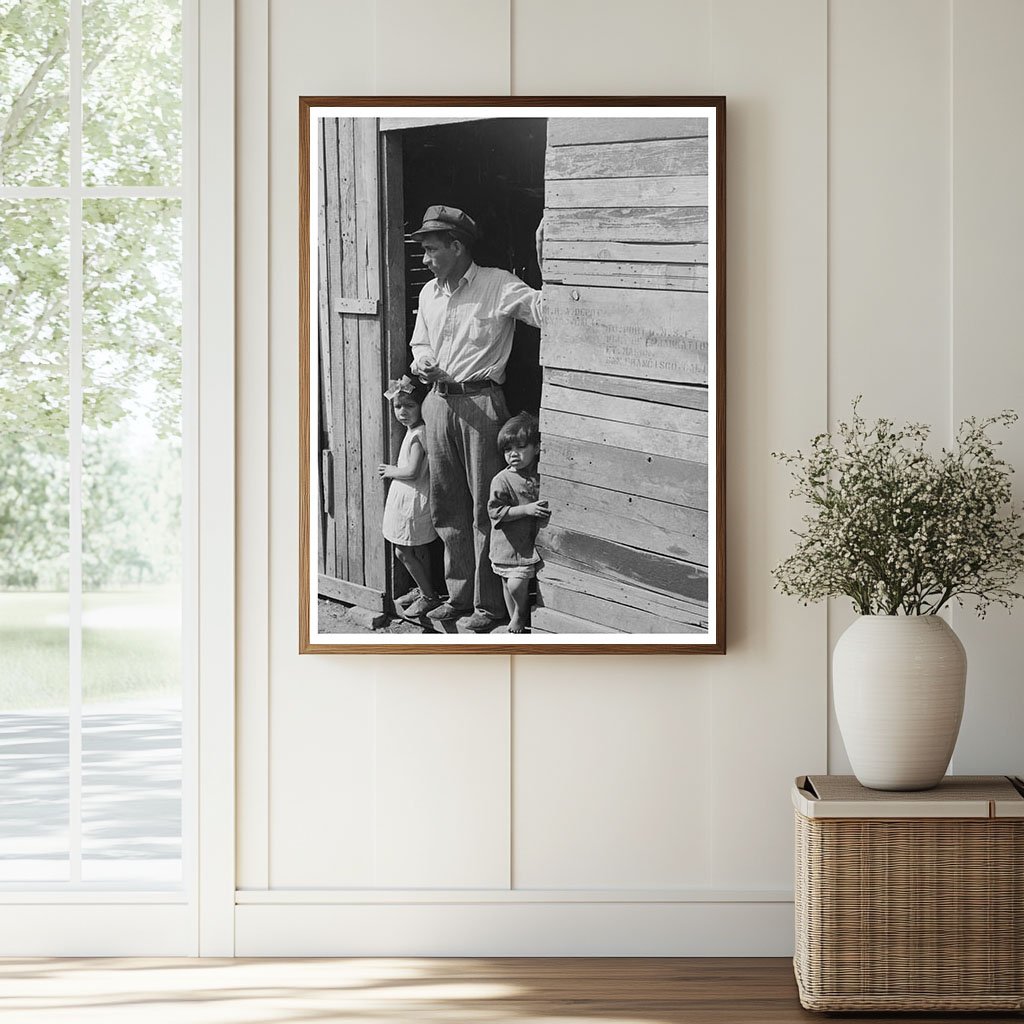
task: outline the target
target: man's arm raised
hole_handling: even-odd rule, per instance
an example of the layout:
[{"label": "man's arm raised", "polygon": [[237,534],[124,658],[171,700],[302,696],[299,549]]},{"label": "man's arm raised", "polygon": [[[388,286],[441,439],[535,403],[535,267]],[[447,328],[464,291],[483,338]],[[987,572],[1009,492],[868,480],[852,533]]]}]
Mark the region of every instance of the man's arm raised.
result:
[{"label": "man's arm raised", "polygon": [[[504,287],[499,312],[503,315],[510,316],[538,328],[542,326],[542,291],[530,287],[514,275],[510,275],[510,279]],[[538,266],[543,273],[543,253],[544,219],[542,218],[536,230],[535,237]]]}]

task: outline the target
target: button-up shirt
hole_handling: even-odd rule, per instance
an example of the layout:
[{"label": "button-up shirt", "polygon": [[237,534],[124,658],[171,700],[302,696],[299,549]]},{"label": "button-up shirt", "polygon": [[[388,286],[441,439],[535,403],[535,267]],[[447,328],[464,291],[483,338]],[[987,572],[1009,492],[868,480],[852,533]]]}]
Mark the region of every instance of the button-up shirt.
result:
[{"label": "button-up shirt", "polygon": [[411,343],[415,372],[422,357],[431,355],[445,375],[443,379],[460,383],[489,379],[501,384],[505,377],[505,368],[512,348],[515,320],[521,320],[535,327],[541,326],[541,292],[531,288],[510,272],[500,268],[480,267],[472,263],[454,289],[447,291],[436,279],[427,283],[420,292],[417,316]]}]

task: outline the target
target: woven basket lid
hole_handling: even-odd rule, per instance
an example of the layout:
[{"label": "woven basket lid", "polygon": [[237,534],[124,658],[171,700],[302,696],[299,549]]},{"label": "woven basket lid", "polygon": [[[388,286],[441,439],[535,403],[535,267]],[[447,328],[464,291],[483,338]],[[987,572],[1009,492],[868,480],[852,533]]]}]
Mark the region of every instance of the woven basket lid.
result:
[{"label": "woven basket lid", "polygon": [[792,793],[794,807],[807,817],[824,818],[1024,818],[1024,782],[1005,776],[948,776],[936,787],[930,790],[906,792],[873,790],[861,786],[854,776],[836,775],[800,776],[795,782]]}]

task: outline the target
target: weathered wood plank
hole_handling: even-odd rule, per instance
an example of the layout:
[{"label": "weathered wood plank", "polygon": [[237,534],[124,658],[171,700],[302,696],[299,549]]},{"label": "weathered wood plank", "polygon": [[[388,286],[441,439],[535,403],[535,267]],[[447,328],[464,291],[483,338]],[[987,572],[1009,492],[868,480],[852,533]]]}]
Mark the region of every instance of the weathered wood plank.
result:
[{"label": "weathered wood plank", "polygon": [[[322,574],[326,571],[329,552],[327,531],[332,524],[332,520],[329,493],[333,486],[330,453],[329,449],[322,449],[320,455],[317,480],[319,485],[320,500],[318,504],[317,557],[318,572]],[[333,572],[333,563],[330,568]]]},{"label": "weathered wood plank", "polygon": [[551,509],[550,523],[565,526],[580,533],[613,541],[635,548],[667,555],[703,566],[708,564],[708,513],[611,489],[548,477],[544,480],[543,496]]},{"label": "weathered wood plank", "polygon": [[381,242],[378,176],[378,142],[375,118],[357,118],[354,124],[354,138],[356,161],[357,263],[359,268],[357,297],[368,300],[381,300]]},{"label": "weathered wood plank", "polygon": [[700,410],[708,410],[708,391],[706,387],[576,371],[553,367],[545,370],[544,377],[545,383],[604,394],[617,395],[679,406],[685,408]]},{"label": "weathered wood plank", "polygon": [[707,464],[708,456],[708,438],[622,423],[564,413],[541,408],[540,429],[543,437],[554,435],[654,455]]},{"label": "weathered wood plank", "polygon": [[708,295],[701,293],[662,291],[637,292],[626,289],[577,287],[544,284],[544,329],[542,333],[540,361],[545,366],[698,384],[707,384]]},{"label": "weathered wood plank", "polygon": [[708,433],[708,418],[706,412],[631,398],[612,396],[557,386],[551,381],[542,393],[542,407],[552,410],[649,427],[680,433],[706,437]]},{"label": "weathered wood plank", "polygon": [[571,117],[557,118],[548,120],[548,145],[553,146],[651,140],[708,137],[708,119],[704,117],[672,118],[611,117],[577,118]]},{"label": "weathered wood plank", "polygon": [[570,179],[547,181],[545,191],[545,205],[547,209],[569,208],[674,207],[700,207],[708,204],[708,182],[706,176],[669,176],[661,177]]},{"label": "weathered wood plank", "polygon": [[341,289],[338,294],[338,299],[360,299],[358,258],[356,254],[357,208],[356,178],[357,174],[353,118],[341,118],[337,120],[338,144],[339,221],[341,242]]},{"label": "weathered wood plank", "polygon": [[345,532],[349,555],[348,579],[357,583],[365,583],[364,564],[362,490],[362,459],[360,382],[358,320],[344,316],[341,327],[343,358],[344,403],[346,423],[344,439],[346,479],[345,484]]},{"label": "weathered wood plank", "polygon": [[706,632],[706,626],[664,618],[647,611],[608,601],[583,593],[548,584],[541,584],[544,606],[547,611],[559,612],[631,634],[655,633],[660,634],[693,634]]},{"label": "weathered wood plank", "polygon": [[692,602],[706,603],[708,599],[708,577],[706,568],[657,553],[641,550],[599,537],[592,537],[568,528],[547,523],[538,534],[537,547],[543,558],[582,571],[684,598]]},{"label": "weathered wood plank", "polygon": [[474,121],[482,120],[482,117],[406,117],[402,118],[379,118],[379,129],[381,133],[405,129]]},{"label": "weathered wood plank", "polygon": [[[321,442],[327,449],[327,458],[321,457],[321,467],[332,462],[333,456],[334,429],[332,419],[332,392],[330,372],[330,345],[331,323],[328,288],[329,284],[327,238],[327,198],[324,141],[324,121],[320,119],[317,134],[318,156],[318,300],[318,407]],[[320,528],[318,532],[318,565],[321,573],[336,573],[336,536],[334,518],[333,468],[325,474],[322,467],[320,478]]]},{"label": "weathered wood plank", "polygon": [[347,314],[376,316],[380,311],[380,303],[378,299],[355,298],[343,298],[336,299],[334,312],[341,315]]},{"label": "weathered wood plank", "polygon": [[597,241],[617,243],[634,242],[657,244],[664,243],[708,243],[708,210],[702,206],[683,207],[627,208],[548,209],[545,214],[545,248],[549,241]]},{"label": "weathered wood plank", "polygon": [[[326,341],[327,373],[331,398],[330,417],[334,471],[334,517],[330,527],[335,536],[335,564],[327,567],[329,575],[348,579],[350,569],[347,510],[348,458],[346,439],[346,407],[344,381],[344,329],[340,319],[328,317],[329,327]],[[329,306],[343,294],[338,149],[339,119],[324,120],[326,224]]]},{"label": "weathered wood plank", "polygon": [[708,142],[706,137],[687,139],[670,139],[605,145],[548,146],[545,170],[545,179],[642,177],[672,175],[708,175]]},{"label": "weathered wood plank", "polygon": [[320,575],[318,579],[318,594],[356,606],[374,611],[384,611],[384,593],[346,580]]},{"label": "weathered wood plank", "polygon": [[358,324],[360,350],[361,404],[363,415],[362,444],[362,496],[363,516],[365,583],[375,588],[386,589],[386,568],[384,540],[381,531],[385,499],[384,483],[377,474],[377,467],[386,460],[384,452],[384,401],[381,391],[383,356],[381,349],[381,326],[380,321],[363,319]]},{"label": "weathered wood plank", "polygon": [[329,349],[331,326],[329,285],[327,226],[327,188],[324,143],[324,120],[319,121],[318,141],[318,280],[320,284],[318,291],[318,332],[320,352],[319,370],[321,375],[318,383],[325,419],[322,427],[329,443],[333,438],[333,425],[331,421],[331,405],[332,399],[329,372],[329,358],[325,358],[325,349]]},{"label": "weathered wood plank", "polygon": [[[387,578],[384,541],[380,531],[386,494],[376,469],[385,460],[384,400],[382,394],[384,367],[380,316],[358,318],[360,382],[362,490],[362,519],[364,562],[364,583],[375,588],[385,591]],[[356,230],[357,296],[379,309],[381,289],[381,237],[378,186],[378,138],[374,118],[359,118],[354,123]]]},{"label": "weathered wood plank", "polygon": [[[406,372],[410,359],[405,320],[406,286],[405,269],[403,158],[403,135],[396,132],[381,136],[383,151],[381,166],[385,240],[387,254],[382,267],[384,277],[385,379],[398,379]],[[396,421],[389,403],[384,408],[387,444],[385,461],[394,464],[397,460],[405,429]],[[389,567],[390,592],[392,596],[407,592],[414,583],[404,566],[392,555]],[[391,551],[388,544],[384,551]]]},{"label": "weathered wood plank", "polygon": [[542,436],[542,454],[539,466],[542,479],[542,494],[547,479],[554,478],[584,483],[601,482],[603,486],[641,496],[706,511],[708,506],[708,466],[704,464],[587,442],[546,433]]},{"label": "weathered wood plank", "polygon": [[708,291],[708,269],[706,265],[693,264],[633,263],[606,261],[561,260],[545,259],[544,276],[545,281],[570,285],[640,289],[660,289],[704,292]]},{"label": "weathered wood plank", "polygon": [[552,276],[554,282],[577,286],[598,288],[607,287],[652,291],[662,290],[707,293],[706,281],[677,278],[630,276],[620,275],[614,276],[569,274]]},{"label": "weathered wood plank", "polygon": [[708,247],[706,243],[673,243],[649,244],[627,241],[560,241],[547,238],[547,222],[544,242],[545,274],[549,262],[556,260],[587,260],[664,263],[688,265],[708,263]]},{"label": "weathered wood plank", "polygon": [[550,584],[575,593],[585,594],[612,604],[638,609],[677,623],[685,623],[706,629],[708,622],[708,608],[706,604],[690,601],[612,579],[607,579],[563,565],[550,559],[545,563],[538,576],[542,591],[546,594]]},{"label": "weathered wood plank", "polygon": [[[349,571],[346,578],[352,582],[361,584],[365,582],[362,494],[362,412],[360,398],[359,332],[357,318],[343,314],[341,318],[344,354],[343,371],[346,422],[345,437],[347,482],[346,520],[349,557]],[[357,219],[356,198],[356,158],[354,140],[354,118],[339,119],[338,134],[338,148],[342,274],[342,298],[359,298],[359,277],[356,230]]]},{"label": "weathered wood plank", "polygon": [[581,619],[542,607],[538,607],[533,610],[531,618],[531,628],[541,633],[562,634],[570,634],[619,633],[624,632],[612,627]]}]

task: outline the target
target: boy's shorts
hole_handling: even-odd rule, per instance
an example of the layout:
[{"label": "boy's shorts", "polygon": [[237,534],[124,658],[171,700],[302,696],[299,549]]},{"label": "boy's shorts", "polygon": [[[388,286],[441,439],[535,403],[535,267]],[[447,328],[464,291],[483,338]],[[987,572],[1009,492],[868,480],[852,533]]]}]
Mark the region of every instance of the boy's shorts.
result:
[{"label": "boy's shorts", "polygon": [[542,564],[541,562],[529,564],[512,564],[496,563],[492,562],[492,568],[495,574],[504,579],[531,579],[535,577]]}]

